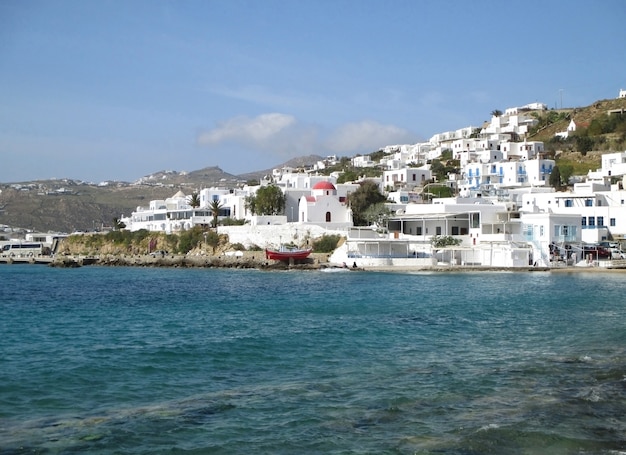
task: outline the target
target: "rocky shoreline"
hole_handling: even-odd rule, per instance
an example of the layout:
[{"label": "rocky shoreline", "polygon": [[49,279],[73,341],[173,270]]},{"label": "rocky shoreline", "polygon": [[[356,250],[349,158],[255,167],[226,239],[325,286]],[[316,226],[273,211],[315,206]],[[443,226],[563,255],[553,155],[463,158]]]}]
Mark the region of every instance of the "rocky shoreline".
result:
[{"label": "rocky shoreline", "polygon": [[[49,262],[49,266],[63,268],[72,268],[90,265],[94,265],[114,267],[154,267],[177,268],[215,268],[238,269],[281,270],[305,270],[342,269],[338,265],[329,263],[327,254],[315,253],[305,260],[290,264],[286,262],[266,259],[263,252],[247,252],[243,256],[173,255],[158,256],[146,255],[105,255],[101,257],[62,256],[55,258]],[[403,266],[393,267],[359,267],[353,270],[362,271],[425,273],[462,272],[551,272],[560,273],[601,272],[626,273],[626,268],[588,267],[531,267],[506,268],[471,266],[444,266],[438,265],[427,267],[407,267]]]},{"label": "rocky shoreline", "polygon": [[91,265],[127,267],[155,267],[178,268],[219,268],[284,270],[291,269],[316,270],[328,266],[326,254],[314,254],[305,260],[290,264],[286,262],[265,259],[263,252],[256,252],[256,254],[247,254],[240,256],[230,256],[222,255],[218,256],[198,255],[193,256],[185,255],[106,255],[98,257],[94,256],[60,256],[51,261],[49,265],[53,267],[66,268],[80,267],[86,265]]}]

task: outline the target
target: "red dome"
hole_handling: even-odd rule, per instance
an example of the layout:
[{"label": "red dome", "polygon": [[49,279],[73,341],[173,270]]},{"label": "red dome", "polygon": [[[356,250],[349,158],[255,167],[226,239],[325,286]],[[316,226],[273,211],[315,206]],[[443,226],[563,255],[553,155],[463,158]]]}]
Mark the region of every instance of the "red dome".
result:
[{"label": "red dome", "polygon": [[313,186],[313,190],[336,190],[336,188],[331,182],[327,181],[320,181]]}]

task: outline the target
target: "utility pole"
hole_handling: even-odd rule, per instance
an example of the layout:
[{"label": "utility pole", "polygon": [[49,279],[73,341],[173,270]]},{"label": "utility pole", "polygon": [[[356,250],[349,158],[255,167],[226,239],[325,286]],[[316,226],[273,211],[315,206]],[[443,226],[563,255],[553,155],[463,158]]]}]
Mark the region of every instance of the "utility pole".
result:
[{"label": "utility pole", "polygon": [[563,94],[563,89],[559,89],[560,99],[560,109],[564,108],[563,107],[563,99],[562,92]]}]

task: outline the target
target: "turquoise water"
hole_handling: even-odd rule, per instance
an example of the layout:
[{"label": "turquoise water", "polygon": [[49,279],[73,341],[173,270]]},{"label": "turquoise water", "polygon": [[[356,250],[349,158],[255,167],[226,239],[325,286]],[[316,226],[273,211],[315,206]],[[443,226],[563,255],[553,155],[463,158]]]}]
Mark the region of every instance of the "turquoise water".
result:
[{"label": "turquoise water", "polygon": [[622,274],[477,273],[281,272],[246,270],[119,268],[86,267],[64,270],[32,265],[0,265],[0,454],[67,454],[72,453],[137,454],[626,454],[626,285]]}]

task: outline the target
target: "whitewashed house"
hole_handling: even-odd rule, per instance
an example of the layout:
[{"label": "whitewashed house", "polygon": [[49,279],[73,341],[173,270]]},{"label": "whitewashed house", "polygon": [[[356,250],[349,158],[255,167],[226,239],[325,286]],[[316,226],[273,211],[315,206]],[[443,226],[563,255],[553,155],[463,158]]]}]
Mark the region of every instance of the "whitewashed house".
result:
[{"label": "whitewashed house", "polygon": [[587,243],[595,243],[612,240],[619,242],[626,240],[626,193],[623,182],[612,184],[600,181],[588,182],[574,184],[573,191],[545,193],[529,193],[521,196],[520,212],[535,213],[548,213],[576,215],[580,219],[581,235],[581,241]]},{"label": "whitewashed house", "polygon": [[212,220],[212,215],[210,210],[204,209],[194,209],[189,204],[189,197],[180,191],[171,197],[164,200],[152,200],[147,208],[139,206],[129,217],[121,217],[121,221],[126,225],[126,229],[133,231],[144,229],[150,231],[154,231],[170,233],[188,229],[196,225],[209,225]]},{"label": "whitewashed house", "polygon": [[555,133],[555,137],[559,137],[562,139],[567,139],[572,132],[573,134],[576,130],[576,124],[574,120],[575,119],[571,119],[565,131]]},{"label": "whitewashed house", "polygon": [[359,168],[374,167],[377,163],[373,162],[370,155],[359,155],[352,158],[351,161],[352,166]]},{"label": "whitewashed house", "polygon": [[405,168],[384,171],[382,176],[385,189],[390,190],[401,188],[410,189],[423,186],[431,180],[432,176],[431,170],[426,167],[414,168],[403,167]]}]

